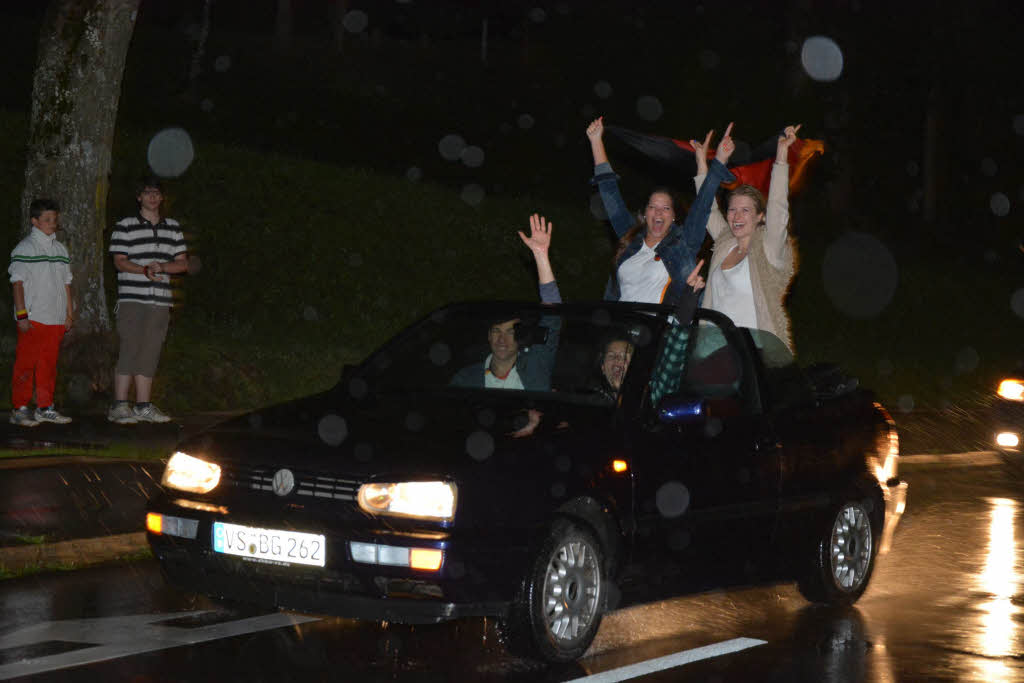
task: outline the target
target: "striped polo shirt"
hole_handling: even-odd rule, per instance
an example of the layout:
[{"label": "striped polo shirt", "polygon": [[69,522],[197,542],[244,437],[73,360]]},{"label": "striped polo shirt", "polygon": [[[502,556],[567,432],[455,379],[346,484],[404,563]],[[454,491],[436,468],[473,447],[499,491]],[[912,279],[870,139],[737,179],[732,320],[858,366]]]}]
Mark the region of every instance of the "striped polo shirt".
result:
[{"label": "striped polo shirt", "polygon": [[[163,218],[155,225],[139,215],[123,219],[116,224],[111,235],[109,251],[112,255],[122,254],[135,264],[143,266],[156,262],[163,263],[171,262],[180,254],[186,253],[186,244],[178,223],[172,219]],[[118,302],[132,302],[172,307],[172,288],[168,274],[160,274],[157,280],[151,280],[144,274],[140,274],[118,271]]]}]

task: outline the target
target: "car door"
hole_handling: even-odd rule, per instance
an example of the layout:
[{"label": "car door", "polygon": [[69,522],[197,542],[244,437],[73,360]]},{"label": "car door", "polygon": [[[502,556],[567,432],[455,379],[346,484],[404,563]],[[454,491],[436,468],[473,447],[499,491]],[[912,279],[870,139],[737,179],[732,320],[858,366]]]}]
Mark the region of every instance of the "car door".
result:
[{"label": "car door", "polygon": [[[737,578],[750,578],[749,573],[758,571],[758,560],[768,545],[778,502],[780,471],[778,439],[760,407],[755,366],[749,343],[725,316],[701,310],[698,322],[685,328],[670,328],[653,375],[649,400],[651,417],[638,433],[633,447],[636,527],[633,564],[646,567],[647,576],[669,586],[687,581],[718,582],[723,568],[737,571]],[[658,417],[658,411],[672,404],[700,406],[705,414],[691,419]]]}]

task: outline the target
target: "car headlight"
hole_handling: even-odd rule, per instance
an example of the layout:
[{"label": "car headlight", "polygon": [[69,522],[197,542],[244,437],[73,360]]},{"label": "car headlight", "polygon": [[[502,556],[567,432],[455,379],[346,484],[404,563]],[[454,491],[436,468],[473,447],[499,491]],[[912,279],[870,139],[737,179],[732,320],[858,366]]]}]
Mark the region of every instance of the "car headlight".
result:
[{"label": "car headlight", "polygon": [[216,487],[220,481],[221,468],[217,465],[191,456],[180,451],[174,453],[166,466],[161,484],[168,487],[194,493],[207,493]]},{"label": "car headlight", "polygon": [[421,482],[371,483],[362,485],[359,490],[358,501],[361,508],[370,514],[420,518],[449,521],[454,518],[457,493],[457,486],[452,483],[436,481],[419,481]]},{"label": "car headlight", "polygon": [[1009,400],[1024,401],[1024,380],[1016,379],[1004,379],[1000,384],[997,391],[998,395]]}]

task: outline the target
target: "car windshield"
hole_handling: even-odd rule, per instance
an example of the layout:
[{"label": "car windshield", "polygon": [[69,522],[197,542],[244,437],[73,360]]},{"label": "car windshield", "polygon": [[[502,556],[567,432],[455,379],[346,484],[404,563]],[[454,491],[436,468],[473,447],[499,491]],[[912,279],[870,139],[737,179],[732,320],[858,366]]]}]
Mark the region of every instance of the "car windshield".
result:
[{"label": "car windshield", "polygon": [[543,393],[554,398],[612,404],[623,384],[635,355],[651,353],[662,324],[661,318],[619,306],[587,307],[498,304],[477,304],[440,309],[393,340],[368,359],[358,373],[368,390],[380,395],[443,390],[459,391],[466,390]]}]

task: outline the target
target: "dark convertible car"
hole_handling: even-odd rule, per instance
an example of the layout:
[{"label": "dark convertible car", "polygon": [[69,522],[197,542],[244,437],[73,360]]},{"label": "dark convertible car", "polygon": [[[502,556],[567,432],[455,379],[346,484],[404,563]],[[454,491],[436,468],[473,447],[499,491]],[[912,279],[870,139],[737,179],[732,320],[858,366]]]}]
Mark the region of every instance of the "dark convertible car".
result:
[{"label": "dark convertible car", "polygon": [[897,478],[898,438],[893,420],[873,396],[834,368],[799,369],[785,346],[770,333],[734,327],[727,317],[701,308],[692,322],[678,323],[669,307],[610,303],[549,306],[484,302],[443,307],[403,332],[356,367],[349,367],[329,392],[238,417],[181,444],[166,465],[161,494],[148,506],[147,536],[168,580],[181,588],[237,601],[366,619],[419,623],[474,616],[497,616],[509,648],[540,659],[565,662],[584,654],[605,612],[630,595],[668,596],[729,581],[795,580],[808,600],[841,604],[854,603],[868,584],[877,555],[886,550],[905,505],[906,485]]}]

